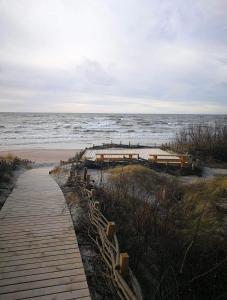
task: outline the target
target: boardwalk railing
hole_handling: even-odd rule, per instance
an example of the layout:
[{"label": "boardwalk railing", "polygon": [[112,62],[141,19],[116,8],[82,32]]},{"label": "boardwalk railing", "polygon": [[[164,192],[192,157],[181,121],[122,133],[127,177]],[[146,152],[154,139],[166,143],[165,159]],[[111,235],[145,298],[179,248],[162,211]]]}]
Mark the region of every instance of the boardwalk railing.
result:
[{"label": "boardwalk railing", "polygon": [[75,175],[75,171],[72,171],[69,179],[69,183],[75,185],[82,197],[88,200],[89,212],[89,216],[92,227],[92,231],[89,235],[98,248],[109,271],[110,278],[121,300],[143,300],[141,289],[139,284],[133,273],[129,267],[129,257],[127,253],[121,253],[119,247],[118,239],[117,239],[115,223],[113,222],[109,222],[101,212],[99,208],[99,203],[96,198],[96,194],[95,190],[91,188],[90,181],[90,176],[85,172],[83,177],[79,175]]}]

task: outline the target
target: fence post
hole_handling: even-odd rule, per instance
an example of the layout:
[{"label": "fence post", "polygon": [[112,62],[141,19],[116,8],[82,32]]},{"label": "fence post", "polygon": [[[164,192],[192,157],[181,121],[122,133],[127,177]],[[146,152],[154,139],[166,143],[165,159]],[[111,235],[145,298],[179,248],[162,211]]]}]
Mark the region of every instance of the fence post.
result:
[{"label": "fence post", "polygon": [[166,196],[166,188],[163,188],[161,194],[163,200],[165,200]]},{"label": "fence post", "polygon": [[72,174],[74,178],[75,176],[76,169],[74,163],[73,162],[71,168],[72,170]]},{"label": "fence post", "polygon": [[87,187],[90,183],[90,175],[88,173],[86,176],[86,181]]},{"label": "fence post", "polygon": [[115,222],[108,222],[106,232],[108,238],[111,239],[113,236],[115,232],[115,228],[116,228],[115,226]]},{"label": "fence post", "polygon": [[120,273],[124,276],[126,274],[127,274],[129,262],[129,257],[128,253],[120,253]]},{"label": "fence post", "polygon": [[87,168],[85,166],[84,171],[84,181],[86,181],[87,175]]},{"label": "fence post", "polygon": [[97,201],[95,202],[94,203],[94,207],[97,209],[99,209],[99,202]]},{"label": "fence post", "polygon": [[183,168],[185,164],[185,156],[181,156],[181,168]]},{"label": "fence post", "polygon": [[94,198],[96,194],[96,190],[95,189],[91,189],[91,198]]}]

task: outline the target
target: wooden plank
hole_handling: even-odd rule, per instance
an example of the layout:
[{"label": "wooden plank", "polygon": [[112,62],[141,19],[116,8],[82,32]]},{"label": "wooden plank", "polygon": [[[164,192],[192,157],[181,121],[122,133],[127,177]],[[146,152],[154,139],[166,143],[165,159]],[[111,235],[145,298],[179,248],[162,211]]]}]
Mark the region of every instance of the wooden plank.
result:
[{"label": "wooden plank", "polygon": [[13,215],[10,219],[6,219],[6,217],[2,214],[2,210],[0,216],[1,216],[0,220],[0,224],[4,223],[5,224],[20,224],[21,222],[29,224],[40,224],[40,222],[44,221],[45,223],[49,220],[51,220],[53,223],[55,219],[57,221],[72,222],[70,215],[67,215],[57,214],[54,216],[52,215],[48,216],[40,214],[39,216],[26,216],[21,220],[20,220],[15,216],[13,219]]},{"label": "wooden plank", "polygon": [[19,240],[15,241],[4,241],[4,244],[0,244],[0,248],[4,248],[8,246],[26,246],[37,245],[37,244],[41,245],[42,244],[46,244],[54,242],[59,242],[63,243],[67,241],[69,241],[77,243],[75,238],[71,236],[60,236],[56,237],[55,235],[55,237],[31,239],[29,241],[28,239],[23,241]]},{"label": "wooden plank", "polygon": [[[42,201],[39,201],[37,198],[35,203],[33,202],[29,202],[26,200],[24,200],[24,194],[21,200],[17,193],[17,201],[14,206],[14,201],[8,201],[5,206],[6,207],[10,207],[10,206],[14,207],[19,206],[17,207],[28,205],[26,206],[40,208],[40,206],[49,208],[50,207],[50,203],[46,201],[46,199]],[[61,202],[63,201],[58,202],[56,200],[54,204],[51,204],[51,207],[56,208],[62,207],[66,206],[66,202]],[[33,195],[34,197],[34,194]]]},{"label": "wooden plank", "polygon": [[0,242],[5,240],[17,238],[18,239],[21,237],[38,237],[54,235],[75,234],[73,229],[71,228],[70,230],[66,228],[52,228],[52,230],[45,229],[41,230],[35,230],[23,231],[17,232],[15,235],[15,232],[5,233],[0,233]]},{"label": "wooden plank", "polygon": [[[55,214],[56,215],[69,215],[69,212],[63,207],[61,207],[57,209],[52,208],[54,209],[49,209],[45,210],[32,208],[27,210],[26,208],[22,211],[25,213],[19,212],[18,211],[18,216],[19,214],[22,216],[26,218],[27,216],[28,211],[30,217],[42,214],[42,216],[48,216],[48,214],[51,218],[51,215]],[[6,214],[9,215],[12,211],[14,209],[8,209],[2,212],[5,216]],[[18,210],[19,209],[15,209],[14,214],[11,216],[16,218],[17,214],[15,214]]]},{"label": "wooden plank", "polygon": [[[36,204],[39,205],[39,208],[35,207],[37,206],[30,206],[25,204],[20,206],[14,205],[16,206],[11,205],[8,207],[5,208],[5,211],[3,211],[4,214],[8,213],[8,214],[12,212],[24,212],[25,216],[27,211],[31,212],[31,209],[33,214],[38,213],[38,217],[40,214],[40,213],[45,214],[43,213],[47,214],[48,213],[53,215],[54,214],[59,214],[59,215],[63,212],[68,214],[68,212],[63,210],[66,208],[62,206],[63,207],[57,206],[59,207],[42,207],[42,205],[40,204]],[[6,209],[7,208],[7,211]]]},{"label": "wooden plank", "polygon": [[[2,268],[8,266],[24,265],[33,264],[39,262],[39,263],[44,262],[60,260],[76,258],[78,258],[79,251],[78,253],[74,252],[74,253],[63,254],[55,255],[50,255],[45,257],[29,258],[25,258],[27,259],[12,261],[14,260],[1,261],[0,264],[0,268]],[[80,260],[80,255],[79,258]]]},{"label": "wooden plank", "polygon": [[68,224],[59,226],[59,224],[52,224],[48,225],[48,229],[47,226],[40,224],[42,225],[36,226],[31,226],[30,228],[26,225],[25,227],[22,223],[22,226],[7,226],[7,228],[2,229],[1,227],[0,235],[8,234],[12,233],[15,234],[23,232],[24,233],[28,232],[45,231],[49,231],[53,229],[59,229],[59,227],[63,230],[70,230],[74,231],[74,226]]},{"label": "wooden plank", "polygon": [[[39,224],[37,224],[34,220],[34,224],[28,223],[22,223],[22,222],[19,224],[2,224],[0,223],[1,232],[10,232],[18,229],[18,231],[26,230],[30,230],[33,228],[37,228],[37,230],[40,228],[60,228],[70,228],[68,227],[74,228],[72,223],[66,222],[59,222],[61,221],[52,222],[49,220],[47,220],[47,223],[43,223],[42,225],[41,220]],[[48,227],[48,221],[49,221],[50,227]]]},{"label": "wooden plank", "polygon": [[53,228],[50,230],[46,228],[40,229],[22,230],[21,230],[18,232],[10,231],[12,232],[5,232],[7,233],[1,232],[0,235],[0,241],[4,239],[5,239],[5,237],[9,236],[13,238],[16,237],[30,236],[34,235],[37,236],[41,236],[52,235],[56,233],[58,234],[62,234],[71,233],[75,234],[75,233],[72,227],[70,228],[64,228],[58,227],[60,228],[55,227],[57,228]]},{"label": "wooden plank", "polygon": [[126,156],[133,155],[135,156],[139,154],[137,151],[137,153],[133,152],[132,153],[130,152],[124,152],[126,153],[118,152],[105,152],[101,153],[94,154],[97,156],[103,156],[101,155],[107,156],[111,155],[116,156],[121,156],[128,155]]},{"label": "wooden plank", "polygon": [[79,288],[80,288],[82,284],[82,287],[86,287],[86,279],[85,275],[78,275],[77,273],[77,276],[72,275],[70,276],[65,276],[58,278],[42,279],[34,281],[28,282],[24,282],[15,284],[11,284],[9,279],[8,282],[5,286],[1,286],[0,291],[0,295],[10,293],[17,292],[17,293],[21,291],[38,289],[48,287],[57,286],[63,284],[68,285],[66,284],[76,283],[80,283]]},{"label": "wooden plank", "polygon": [[0,276],[0,286],[5,285],[9,282],[11,284],[40,280],[40,279],[61,277],[63,277],[58,274],[69,274],[77,276],[78,275],[82,275],[84,274],[84,270],[83,268],[77,269],[75,269],[73,265],[69,264],[70,265],[63,265],[59,267],[60,266],[42,268],[26,270],[19,271],[15,273],[16,272],[1,273]]},{"label": "wooden plank", "polygon": [[37,242],[33,242],[28,244],[24,243],[22,245],[20,244],[7,244],[9,245],[4,244],[4,245],[5,246],[0,248],[0,253],[5,253],[13,251],[17,252],[19,251],[30,250],[32,251],[38,249],[39,252],[39,249],[51,247],[55,248],[56,247],[63,247],[69,245],[75,245],[75,249],[76,248],[78,247],[77,242],[69,240],[61,241],[43,240],[45,241]]},{"label": "wooden plank", "polygon": [[31,297],[37,297],[47,295],[51,295],[54,293],[73,292],[71,297],[76,297],[89,296],[89,291],[87,287],[87,283],[85,282],[74,282],[72,283],[54,286],[45,287],[34,289],[32,289],[21,291],[5,294],[1,294],[0,296],[0,300],[13,300],[17,299],[18,300]]},{"label": "wooden plank", "polygon": [[[24,236],[25,237],[20,237],[13,239],[13,241],[17,241],[24,242],[32,241],[32,242],[37,240],[54,239],[67,239],[71,237],[73,240],[75,235],[73,232],[69,232],[64,234],[60,233],[57,232],[52,234],[50,231],[49,235],[45,235],[31,236],[28,235],[28,237]],[[8,242],[12,241],[12,238],[8,237],[10,238],[5,237],[0,239],[0,248],[2,244],[8,241]]]},{"label": "wooden plank", "polygon": [[26,252],[28,253],[19,255],[14,253],[13,255],[9,256],[8,255],[6,256],[1,257],[1,263],[4,262],[8,261],[10,260],[11,262],[20,260],[21,261],[27,259],[37,258],[41,258],[42,260],[46,257],[48,257],[58,255],[62,255],[66,256],[68,254],[79,253],[79,249],[77,247],[77,252],[76,252],[74,247],[73,247],[62,250],[42,251],[43,252],[34,253]]},{"label": "wooden plank", "polygon": [[12,202],[12,204],[8,206],[6,205],[4,208],[3,212],[8,212],[8,213],[12,211],[12,210],[23,209],[32,209],[34,213],[36,211],[44,213],[51,211],[64,211],[64,209],[67,214],[69,212],[64,208],[66,208],[66,204],[62,205],[53,205],[46,207],[48,206],[42,206],[42,204],[40,203],[36,203],[36,205],[30,205],[25,203],[21,205],[19,205],[19,203],[15,205],[14,206]]},{"label": "wooden plank", "polygon": [[65,219],[60,218],[61,216],[58,216],[57,218],[51,218],[39,219],[36,217],[35,219],[33,216],[33,221],[31,220],[26,220],[26,218],[23,218],[23,221],[17,218],[14,221],[13,218],[9,219],[13,221],[7,222],[2,222],[4,221],[0,220],[0,226],[2,229],[4,225],[6,229],[9,226],[13,227],[22,226],[34,227],[36,226],[52,224],[59,224],[59,226],[64,225],[72,225],[72,221],[65,218],[67,216],[62,216],[64,218]]},{"label": "wooden plank", "polygon": [[[24,194],[21,196],[24,197],[20,199],[19,195],[17,193],[17,201],[14,205],[19,207],[21,203],[21,206],[23,206],[27,203],[28,206],[37,208],[38,210],[40,207],[39,205],[49,208],[51,207],[47,205],[48,203],[54,208],[64,208],[62,207],[66,206],[66,202],[61,201],[61,202],[56,201],[53,203],[51,203],[51,200],[47,202],[48,198],[44,199],[46,200],[41,201],[37,199],[35,203],[34,202],[30,202],[25,199],[26,200],[22,199],[28,196]],[[14,201],[9,201],[4,205],[4,209],[7,209],[5,208],[9,207],[14,204]],[[33,197],[35,197],[34,193],[32,196]]]},{"label": "wooden plank", "polygon": [[0,270],[0,274],[4,273],[4,272],[8,273],[9,272],[15,272],[33,269],[43,268],[50,267],[54,266],[59,267],[63,265],[69,264],[71,263],[74,267],[75,268],[83,268],[83,267],[80,256],[77,257],[79,258],[73,258],[75,259],[70,258],[66,258],[62,260],[54,260],[43,262],[34,262],[36,263],[18,265],[8,266],[2,267]]},{"label": "wooden plank", "polygon": [[15,247],[7,248],[3,251],[0,250],[0,261],[2,257],[15,256],[31,254],[37,253],[41,253],[44,251],[49,251],[47,252],[53,251],[71,249],[77,249],[79,252],[78,247],[78,245],[73,243],[69,244],[57,245],[51,246],[49,243],[45,246],[47,247],[36,248],[38,247],[33,247],[21,249],[15,249]]},{"label": "wooden plank", "polygon": [[[52,213],[52,211],[48,213],[44,213],[40,212],[38,213],[34,213],[29,211],[21,213],[17,213],[17,211],[13,212],[9,212],[5,213],[5,216],[8,218],[12,218],[10,217],[15,218],[16,216],[16,218],[20,217],[21,218],[25,218],[28,213],[30,214],[30,216],[34,218],[35,217],[41,213],[44,215],[42,216],[50,217]],[[64,213],[60,211],[55,213],[61,213],[63,215],[68,215],[68,213]]]},{"label": "wooden plank", "polygon": [[[78,293],[74,291],[70,292],[66,292],[62,293],[52,294],[51,297],[54,297],[50,299],[50,297],[49,295],[45,296],[41,296],[36,300],[91,300],[90,296],[88,296],[80,295],[83,297],[78,297]],[[34,298],[26,298],[26,300],[34,300]]]},{"label": "wooden plank", "polygon": [[[68,215],[69,213],[66,208],[64,204],[64,206],[60,206],[56,207],[53,206],[53,210],[49,205],[49,208],[45,209],[42,210],[40,206],[39,208],[39,203],[37,203],[37,207],[30,207],[30,211],[29,209],[30,215],[28,216],[30,216],[37,211],[37,212],[41,212],[43,216],[46,216],[48,214],[53,215],[52,211],[53,212],[56,214],[66,214]],[[15,209],[15,211],[18,211],[14,208],[20,208],[20,206],[15,205],[15,206],[8,209],[7,204],[4,208],[3,213],[6,214],[10,214],[13,209]],[[27,208],[24,206],[21,207],[26,209]],[[26,212],[24,214],[26,217]],[[29,203],[28,206],[26,206],[29,207]]]}]

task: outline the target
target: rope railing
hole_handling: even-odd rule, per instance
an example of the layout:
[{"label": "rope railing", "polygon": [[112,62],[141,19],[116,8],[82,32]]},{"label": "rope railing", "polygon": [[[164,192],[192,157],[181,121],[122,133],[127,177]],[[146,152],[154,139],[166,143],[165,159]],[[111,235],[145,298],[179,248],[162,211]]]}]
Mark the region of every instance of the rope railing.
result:
[{"label": "rope railing", "polygon": [[69,184],[77,187],[79,194],[88,201],[88,212],[91,225],[91,231],[89,235],[97,247],[109,272],[112,283],[115,288],[120,299],[125,300],[142,300],[143,298],[140,286],[137,280],[129,266],[129,257],[127,253],[121,253],[119,247],[118,239],[117,239],[115,223],[108,221],[99,209],[99,203],[97,200],[95,188],[90,183],[90,175],[88,175],[86,169],[83,176],[75,173],[75,168],[73,165],[68,182]]}]

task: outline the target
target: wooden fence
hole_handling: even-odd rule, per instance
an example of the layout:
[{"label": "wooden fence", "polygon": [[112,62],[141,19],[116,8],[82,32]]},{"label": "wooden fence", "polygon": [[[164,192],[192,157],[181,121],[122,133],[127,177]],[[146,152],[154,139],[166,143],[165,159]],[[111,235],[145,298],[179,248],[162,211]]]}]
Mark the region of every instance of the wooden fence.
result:
[{"label": "wooden fence", "polygon": [[115,223],[108,221],[99,209],[99,203],[96,198],[96,192],[90,183],[90,176],[85,169],[83,176],[76,174],[72,166],[68,183],[69,184],[77,187],[79,194],[88,201],[89,212],[89,216],[92,227],[92,234],[89,235],[99,250],[102,256],[104,262],[109,271],[111,280],[121,300],[143,300],[141,289],[139,284],[132,271],[129,266],[129,257],[127,253],[121,253],[119,247],[118,239],[117,239]]}]

